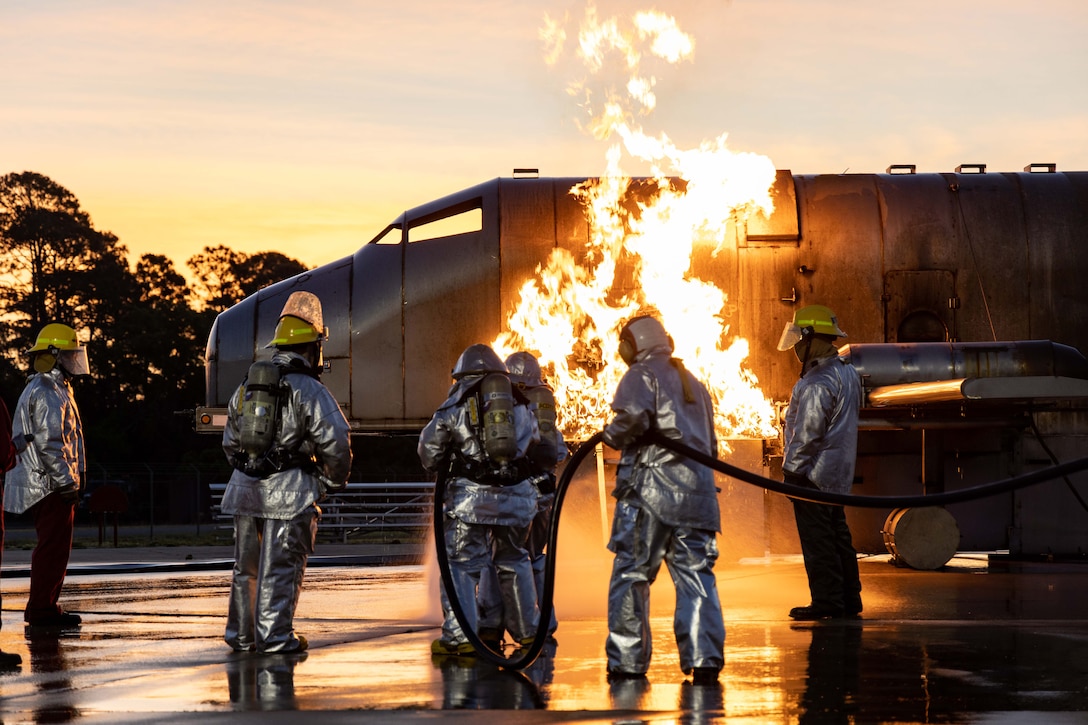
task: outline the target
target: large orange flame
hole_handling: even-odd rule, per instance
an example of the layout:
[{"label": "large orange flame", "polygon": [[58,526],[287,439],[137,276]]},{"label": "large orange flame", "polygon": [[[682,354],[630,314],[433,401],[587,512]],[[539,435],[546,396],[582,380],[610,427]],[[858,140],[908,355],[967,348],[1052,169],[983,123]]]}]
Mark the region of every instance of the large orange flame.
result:
[{"label": "large orange flame", "polygon": [[[493,346],[501,356],[525,349],[537,355],[556,394],[560,425],[568,440],[584,440],[608,423],[613,392],[626,367],[618,354],[618,331],[631,316],[648,311],[658,315],[676,343],[675,355],[708,386],[714,399],[719,439],[776,436],[774,405],[761,393],[754,375],[744,366],[749,344],[728,332],[728,293],[692,272],[692,257],[697,248],[716,254],[735,236],[735,226],[750,214],[772,212],[771,191],[776,169],[767,157],[729,150],[725,134],[694,149],[678,149],[664,133],[650,137],[631,121],[634,111],[645,114],[654,108],[656,78],[640,72],[642,58],[657,58],[673,64],[690,57],[695,44],[667,15],[645,12],[636,14],[629,25],[614,17],[600,22],[591,6],[579,32],[578,53],[592,73],[600,74],[613,54],[619,56],[626,96],[607,87],[601,112],[593,117],[587,129],[601,140],[619,137],[606,151],[607,172],[570,190],[583,205],[589,225],[588,244],[581,250],[556,249],[521,288],[519,302]],[[546,35],[552,59],[559,57],[566,36],[560,24],[548,21]],[[645,178],[633,179],[620,168],[624,153],[651,170]],[[590,110],[598,97],[584,81],[571,86]]]}]

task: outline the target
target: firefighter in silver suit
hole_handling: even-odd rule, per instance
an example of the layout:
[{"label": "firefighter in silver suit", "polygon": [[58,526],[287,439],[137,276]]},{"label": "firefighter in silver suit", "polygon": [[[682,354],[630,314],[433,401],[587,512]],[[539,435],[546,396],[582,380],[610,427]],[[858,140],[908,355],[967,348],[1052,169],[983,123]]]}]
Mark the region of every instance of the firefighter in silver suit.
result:
[{"label": "firefighter in silver suit", "polygon": [[[838,355],[835,340],[846,336],[831,309],[820,305],[810,305],[797,310],[792,321],[786,324],[778,345],[779,351],[793,350],[801,363],[801,375],[793,388],[785,417],[784,436],[783,479],[788,483],[835,493],[849,493],[852,487],[856,458],[859,409],[861,400],[861,383],[856,369]],[[788,615],[795,620],[816,620],[858,616],[862,610],[861,588],[857,558],[843,507],[792,499],[811,598],[809,604],[793,608]]]},{"label": "firefighter in silver suit", "polygon": [[[527,545],[532,565],[539,607],[543,593],[546,561],[546,548],[554,503],[557,466],[568,456],[566,442],[557,425],[554,395],[543,378],[539,362],[532,353],[521,351],[509,355],[505,361],[511,382],[519,397],[524,397],[538,424],[540,440],[528,454],[539,496],[537,510],[530,529]],[[494,565],[489,565],[481,579],[479,599],[479,632],[482,640],[497,648],[503,639],[503,606]],[[549,636],[553,635],[559,625],[553,610],[548,627]]]},{"label": "firefighter in silver suit", "polygon": [[86,348],[79,344],[74,328],[60,323],[50,323],[42,329],[35,344],[28,352],[33,370],[16,406],[12,423],[12,441],[18,455],[16,464],[6,476],[2,508],[11,513],[32,512],[38,540],[32,556],[30,591],[24,613],[27,625],[43,627],[73,627],[82,623],[79,615],[65,611],[58,604],[72,545],[75,507],[84,484],[86,465],[82,424],[70,382],[71,378],[90,374]]},{"label": "firefighter in silver suit", "polygon": [[676,588],[674,627],[682,671],[697,685],[715,685],[724,662],[724,625],[713,567],[718,555],[716,533],[720,531],[720,514],[713,471],[659,445],[643,442],[645,433],[654,431],[715,457],[717,448],[712,402],[707,389],[672,354],[673,342],[659,321],[647,315],[631,319],[621,331],[619,353],[629,367],[618,385],[611,407],[615,414],[604,430],[604,443],[621,451],[613,496],[617,499],[609,548],[615,554],[608,595],[608,635],[605,646],[610,681],[643,677],[649,668],[652,650],[649,614],[650,587],[664,560]]},{"label": "firefighter in silver suit", "polygon": [[[530,526],[537,511],[538,494],[526,456],[539,439],[537,423],[526,405],[515,405],[505,363],[488,345],[476,344],[465,349],[452,370],[454,382],[446,399],[420,434],[417,450],[422,466],[430,473],[449,472],[441,514],[445,517],[445,544],[456,597],[472,629],[478,632],[477,598],[481,575],[490,561],[494,561],[504,608],[503,625],[521,645],[534,637],[539,617],[532,567],[526,545]],[[444,620],[441,637],[432,643],[433,655],[473,656],[475,652],[455,618],[443,586],[442,597]]]},{"label": "firefighter in silver suit", "polygon": [[[269,369],[271,383],[255,383],[257,362],[231,398],[223,438],[223,449],[235,469],[224,493],[221,511],[234,516],[235,560],[224,640],[237,652],[299,653],[307,648],[307,640],[294,632],[293,620],[309,555],[313,553],[320,510],[318,503],[327,490],[345,486],[352,464],[349,425],[336,400],[318,378],[322,366],[321,343],[325,336],[319,298],[308,292],[293,292],[285,304],[271,342],[266,347],[276,348]],[[270,396],[266,405],[255,405],[262,395]]]}]

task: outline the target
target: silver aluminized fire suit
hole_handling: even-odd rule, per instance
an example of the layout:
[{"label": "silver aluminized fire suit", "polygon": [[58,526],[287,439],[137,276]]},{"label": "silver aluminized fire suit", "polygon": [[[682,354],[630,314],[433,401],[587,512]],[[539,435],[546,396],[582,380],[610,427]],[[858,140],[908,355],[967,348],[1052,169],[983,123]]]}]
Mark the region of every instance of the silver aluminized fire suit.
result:
[{"label": "silver aluminized fire suit", "polygon": [[[456,596],[474,631],[478,625],[477,598],[481,575],[492,559],[496,568],[504,607],[504,626],[519,642],[535,635],[539,617],[532,567],[526,547],[529,528],[537,511],[537,490],[529,474],[512,480],[506,486],[473,480],[468,472],[459,472],[456,465],[448,480],[442,513],[445,517],[445,543]],[[484,375],[465,375],[454,382],[446,399],[420,434],[417,450],[423,468],[433,474],[453,458],[484,472],[490,465],[482,442],[470,419],[467,400]],[[524,459],[531,445],[540,439],[536,422],[526,405],[515,405],[514,416],[518,459]],[[444,619],[441,641],[445,648],[455,650],[468,644],[450,606],[443,586],[442,599]]]},{"label": "silver aluminized fire suit", "polygon": [[[842,358],[833,355],[807,362],[803,376],[794,385],[785,417],[783,470],[785,481],[800,485],[813,485],[821,490],[836,493],[849,493],[852,487],[856,458],[861,385],[856,369]],[[835,616],[862,612],[861,586],[857,561],[843,507],[793,499],[793,503],[811,596],[811,610]]]},{"label": "silver aluminized fire suit", "polygon": [[65,614],[58,604],[71,551],[74,522],[74,511],[86,466],[82,423],[67,373],[58,366],[51,370],[31,375],[18,401],[12,421],[12,441],[18,454],[16,465],[6,474],[3,496],[3,508],[12,513],[23,513],[33,508],[38,541],[34,551],[29,595],[24,615],[27,623],[47,622]]},{"label": "silver aluminized fire suit", "polygon": [[[658,344],[639,353],[619,383],[611,406],[615,414],[604,430],[604,442],[622,452],[616,475],[616,506],[609,548],[615,555],[609,589],[606,652],[610,675],[638,675],[646,673],[652,656],[649,593],[663,560],[667,565],[677,590],[674,624],[682,671],[686,674],[697,668],[718,671],[724,665],[724,624],[713,568],[718,552],[715,536],[720,529],[720,513],[712,470],[657,445],[640,443],[639,438],[652,428],[666,436],[713,456],[718,451],[710,395],[697,379],[672,360],[670,346]],[[687,403],[680,375],[685,375],[694,401]]]},{"label": "silver aluminized fire suit", "polygon": [[12,440],[19,456],[14,468],[6,474],[3,504],[4,509],[12,513],[22,513],[51,493],[64,489],[78,489],[82,486],[81,475],[86,469],[85,453],[81,420],[67,375],[57,366],[48,372],[31,375],[18,401],[12,423]]},{"label": "silver aluminized fire suit", "polygon": [[[323,494],[322,485],[311,469],[295,466],[257,478],[235,469],[223,496],[222,511],[235,517],[235,562],[224,640],[236,651],[278,652],[298,650],[300,642],[294,631],[293,620],[309,555],[313,552],[320,509],[317,504]],[[290,374],[289,369],[308,368],[305,358],[293,352],[278,351],[271,361],[285,369],[282,379],[291,391],[282,407],[280,427],[276,435],[276,445],[294,453],[299,460],[314,458],[321,473],[337,485],[347,481],[352,461],[349,424],[335,399],[322,383],[305,372]],[[239,451],[239,412],[244,386],[240,386],[228,404],[228,421],[224,429],[223,448],[229,460]]]},{"label": "silver aluminized fire suit", "polygon": [[858,414],[861,398],[860,380],[855,368],[838,356],[809,361],[804,375],[794,385],[785,417],[783,470],[806,478],[822,490],[835,493],[851,493],[856,459],[858,429]]}]

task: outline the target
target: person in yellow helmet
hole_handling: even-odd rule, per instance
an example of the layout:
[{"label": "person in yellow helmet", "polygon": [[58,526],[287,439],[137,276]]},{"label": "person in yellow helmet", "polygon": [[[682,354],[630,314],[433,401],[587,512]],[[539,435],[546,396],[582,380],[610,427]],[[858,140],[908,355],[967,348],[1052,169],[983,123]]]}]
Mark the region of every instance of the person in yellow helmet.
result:
[{"label": "person in yellow helmet", "polygon": [[[271,360],[256,363],[228,403],[228,420],[224,429],[223,450],[235,469],[224,492],[221,511],[234,517],[235,558],[224,639],[233,650],[281,654],[302,652],[309,646],[304,636],[296,634],[293,623],[307,561],[314,549],[320,509],[318,503],[327,490],[345,487],[352,463],[349,425],[335,398],[319,380],[324,332],[320,299],[310,292],[295,291],[285,303],[269,346],[275,350]],[[257,372],[272,377],[257,378]]]},{"label": "person in yellow helmet", "polygon": [[72,546],[74,513],[86,468],[82,423],[70,382],[71,378],[89,374],[86,348],[79,343],[75,330],[66,324],[52,323],[42,328],[33,347],[27,351],[32,372],[16,406],[12,427],[12,440],[17,452],[17,461],[5,480],[2,508],[11,513],[32,512],[38,540],[32,556],[30,591],[24,614],[24,621],[31,627],[76,627],[82,622],[79,615],[67,612],[58,604]]},{"label": "person in yellow helmet", "polygon": [[[858,421],[861,397],[860,377],[854,367],[839,356],[835,341],[845,336],[834,313],[822,305],[809,305],[798,310],[783,331],[777,347],[782,351],[793,350],[801,364],[800,378],[794,386],[785,416],[783,474],[786,483],[837,493],[850,493],[856,458]],[[788,616],[796,620],[817,620],[858,616],[862,610],[861,587],[856,553],[842,506],[792,499],[811,598],[809,604],[792,608]]]}]

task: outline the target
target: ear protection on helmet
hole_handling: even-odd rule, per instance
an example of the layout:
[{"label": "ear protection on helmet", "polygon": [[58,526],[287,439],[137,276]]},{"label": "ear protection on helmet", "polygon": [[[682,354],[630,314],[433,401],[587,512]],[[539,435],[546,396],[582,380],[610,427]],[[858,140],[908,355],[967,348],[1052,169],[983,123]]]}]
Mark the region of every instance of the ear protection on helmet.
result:
[{"label": "ear protection on helmet", "polygon": [[33,363],[34,370],[39,373],[45,373],[51,371],[55,366],[57,362],[59,354],[59,350],[53,346],[49,346],[47,350],[39,353],[35,355]]},{"label": "ear protection on helmet", "polygon": [[618,353],[625,363],[629,366],[634,363],[637,352],[637,349],[632,335],[629,330],[625,330],[622,334],[618,349]]}]

